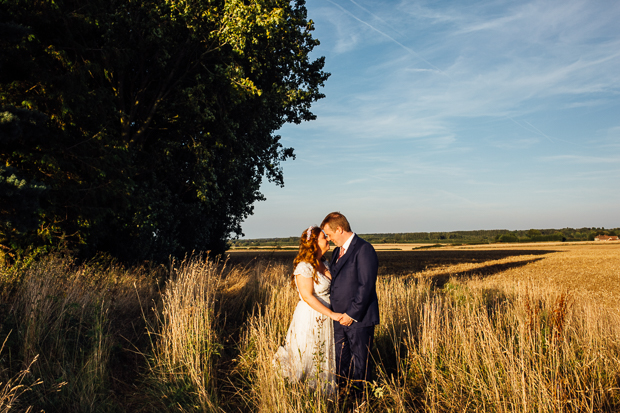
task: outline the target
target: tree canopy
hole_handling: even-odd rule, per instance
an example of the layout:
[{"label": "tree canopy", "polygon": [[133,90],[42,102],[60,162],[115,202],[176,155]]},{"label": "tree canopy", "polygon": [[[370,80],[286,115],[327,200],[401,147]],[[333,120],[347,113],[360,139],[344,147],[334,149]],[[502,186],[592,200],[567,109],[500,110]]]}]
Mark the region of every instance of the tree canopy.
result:
[{"label": "tree canopy", "polygon": [[264,198],[259,190],[263,177],[283,186],[281,162],[294,156],[293,149],[283,147],[276,132],[286,122],[298,123],[314,119],[310,105],[324,96],[319,91],[329,75],[323,71],[324,58],[310,59],[310,53],[319,42],[312,38],[313,22],[308,20],[304,1],[253,0],[0,0],[0,248],[8,254],[34,246],[63,244],[88,256],[102,250],[124,260],[161,259],[197,250],[224,251],[228,237],[241,234],[241,222],[252,212],[253,203]]}]

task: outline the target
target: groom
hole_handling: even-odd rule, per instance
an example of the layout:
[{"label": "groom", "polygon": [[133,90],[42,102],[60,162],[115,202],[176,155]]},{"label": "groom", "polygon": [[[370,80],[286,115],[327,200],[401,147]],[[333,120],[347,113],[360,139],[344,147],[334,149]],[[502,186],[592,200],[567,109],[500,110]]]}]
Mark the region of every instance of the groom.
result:
[{"label": "groom", "polygon": [[336,364],[339,389],[344,389],[351,379],[355,397],[360,397],[363,383],[369,379],[370,351],[373,341],[375,325],[379,324],[379,313],[376,286],[378,263],[377,255],[373,246],[352,232],[346,217],[338,212],[332,212],[326,216],[320,226],[326,235],[337,247],[332,254],[330,270],[332,276],[331,291],[331,303],[333,311],[344,314],[339,323],[334,320],[334,337],[336,349]]}]

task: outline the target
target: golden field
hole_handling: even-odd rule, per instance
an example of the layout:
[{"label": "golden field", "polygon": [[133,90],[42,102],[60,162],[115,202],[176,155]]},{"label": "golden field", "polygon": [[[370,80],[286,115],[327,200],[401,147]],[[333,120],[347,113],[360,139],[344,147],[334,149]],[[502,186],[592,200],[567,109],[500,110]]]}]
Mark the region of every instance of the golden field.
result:
[{"label": "golden field", "polygon": [[66,258],[52,257],[20,268],[2,269],[0,295],[0,412],[16,411],[129,412],[248,412],[389,412],[412,411],[451,412],[545,412],[620,411],[620,401],[620,243],[589,243],[501,244],[408,250],[378,250],[380,273],[377,287],[382,321],[376,331],[373,353],[375,372],[362,404],[339,403],[303,382],[293,383],[281,379],[270,360],[282,343],[298,298],[289,281],[295,251],[231,251],[226,261],[213,262],[197,256],[165,266],[127,268],[100,260],[78,265]]},{"label": "golden field", "polygon": [[[576,243],[567,245],[550,243],[542,248],[552,250],[541,258],[533,255],[528,258],[532,261],[525,265],[514,267],[498,273],[484,282],[488,287],[495,283],[505,285],[512,283],[530,283],[549,286],[605,307],[620,310],[620,243],[616,242],[600,243],[596,241],[586,243]],[[527,261],[528,256],[521,257]]]},{"label": "golden field", "polygon": [[[380,267],[379,276],[403,275],[420,278],[429,278],[437,282],[451,278],[461,279],[474,277],[491,286],[495,283],[537,283],[589,299],[592,299],[605,306],[620,309],[620,242],[582,242],[570,243],[547,242],[543,243],[467,245],[453,247],[448,245],[438,248],[419,249],[429,244],[380,244],[374,245],[379,257]],[[231,263],[246,265],[251,262],[291,264],[297,252],[272,250],[266,251],[233,251],[228,253]]]}]

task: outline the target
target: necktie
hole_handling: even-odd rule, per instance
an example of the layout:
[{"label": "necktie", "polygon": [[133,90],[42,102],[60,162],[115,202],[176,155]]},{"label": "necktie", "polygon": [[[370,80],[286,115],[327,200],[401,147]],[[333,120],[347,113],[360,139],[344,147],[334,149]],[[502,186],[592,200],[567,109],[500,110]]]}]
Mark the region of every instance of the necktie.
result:
[{"label": "necktie", "polygon": [[342,247],[340,247],[339,255],[338,260],[344,255],[345,251],[346,250]]}]

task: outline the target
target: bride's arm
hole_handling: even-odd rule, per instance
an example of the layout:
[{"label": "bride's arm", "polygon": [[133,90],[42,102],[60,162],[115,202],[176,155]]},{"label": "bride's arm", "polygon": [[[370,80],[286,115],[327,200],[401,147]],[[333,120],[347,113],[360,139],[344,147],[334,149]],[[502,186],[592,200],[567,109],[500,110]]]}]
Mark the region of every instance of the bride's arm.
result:
[{"label": "bride's arm", "polygon": [[304,301],[312,308],[322,314],[331,318],[336,321],[339,321],[343,314],[334,312],[321,303],[313,293],[314,289],[313,283],[314,283],[313,279],[304,277],[300,275],[296,275],[297,285],[301,296]]}]

